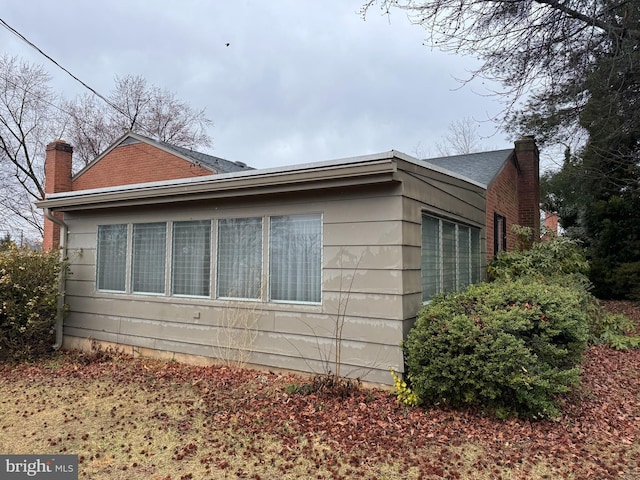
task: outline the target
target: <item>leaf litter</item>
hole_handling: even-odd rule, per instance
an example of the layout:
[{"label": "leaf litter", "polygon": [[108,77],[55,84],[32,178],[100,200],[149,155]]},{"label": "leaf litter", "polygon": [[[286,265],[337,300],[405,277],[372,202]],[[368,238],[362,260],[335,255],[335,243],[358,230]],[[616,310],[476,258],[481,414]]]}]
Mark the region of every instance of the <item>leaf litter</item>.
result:
[{"label": "leaf litter", "polygon": [[[314,478],[519,479],[554,478],[631,480],[640,478],[640,350],[616,351],[604,346],[593,346],[585,353],[581,386],[563,397],[562,416],[552,421],[498,420],[479,409],[454,409],[442,407],[410,408],[400,405],[387,389],[360,388],[344,399],[328,394],[293,393],[292,385],[306,384],[306,377],[226,367],[203,367],[109,353],[60,352],[57,356],[32,363],[0,366],[0,452],[5,453],[63,453],[79,455],[80,478],[103,479],[151,478],[163,480],[221,478]],[[640,326],[640,304],[632,302],[604,302],[607,310],[628,315]]]}]

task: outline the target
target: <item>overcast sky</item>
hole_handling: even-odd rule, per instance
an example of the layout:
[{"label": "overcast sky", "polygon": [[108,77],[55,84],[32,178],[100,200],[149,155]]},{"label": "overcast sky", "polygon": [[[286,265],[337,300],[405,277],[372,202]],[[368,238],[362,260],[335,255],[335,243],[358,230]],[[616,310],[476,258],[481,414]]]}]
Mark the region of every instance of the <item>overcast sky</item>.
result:
[{"label": "overcast sky", "polygon": [[[467,117],[476,118],[486,149],[508,148],[513,144],[488,119],[500,114],[502,106],[479,80],[463,87],[455,78],[466,78],[475,60],[438,52],[423,44],[425,30],[412,24],[397,10],[390,19],[375,9],[363,20],[357,13],[364,0],[199,0],[164,1],[110,0],[99,2],[75,0],[0,0],[0,17],[95,90],[106,96],[113,88],[115,76],[141,75],[151,84],[165,88],[196,109],[204,108],[214,125],[210,131],[214,146],[206,152],[260,168],[342,158],[386,151],[393,149],[412,155],[437,156],[436,142],[444,137],[451,122]],[[41,65],[53,76],[52,88],[68,99],[87,91],[69,76],[4,28],[0,28],[0,40],[4,52]]]}]

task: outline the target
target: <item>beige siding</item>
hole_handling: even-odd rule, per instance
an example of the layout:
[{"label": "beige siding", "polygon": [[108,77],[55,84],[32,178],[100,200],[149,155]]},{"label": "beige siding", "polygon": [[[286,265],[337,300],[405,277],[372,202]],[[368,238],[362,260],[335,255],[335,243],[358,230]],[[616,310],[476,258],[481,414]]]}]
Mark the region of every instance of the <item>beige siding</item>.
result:
[{"label": "beige siding", "polygon": [[[485,205],[485,190],[479,186],[407,163],[402,161],[399,175],[402,181],[402,217],[403,243],[403,329],[405,335],[413,325],[416,315],[422,307],[421,258],[421,242],[422,214],[425,212],[482,228],[480,237],[484,237]],[[484,248],[485,241],[481,239],[481,247]]]},{"label": "beige siding", "polygon": [[[342,325],[342,354],[343,372],[362,377],[368,381],[390,383],[388,367],[403,368],[400,345],[403,333],[402,200],[396,185],[382,189],[369,187],[326,193],[321,197],[306,195],[302,198],[269,198],[261,202],[200,202],[186,209],[171,207],[147,211],[143,209],[116,209],[82,213],[68,213],[65,218],[70,228],[68,246],[72,261],[72,274],[67,283],[67,298],[71,311],[65,322],[65,334],[70,337],[88,338],[148,349],[216,357],[219,349],[215,343],[229,344],[244,331],[250,330],[251,345],[236,345],[251,352],[249,363],[271,367],[322,373],[328,368],[335,372],[335,340],[336,321]],[[228,302],[214,298],[194,298],[97,292],[95,287],[97,226],[101,224],[132,223],[239,217],[264,217],[266,227],[268,215],[319,213],[323,219],[323,266],[322,303],[317,305],[255,301]],[[246,328],[231,328],[233,314],[250,320]],[[211,274],[215,276],[215,249]]]},{"label": "beige siding", "polygon": [[[314,373],[335,372],[336,326],[342,326],[341,373],[375,382],[392,383],[388,368],[404,371],[401,343],[421,306],[421,274],[420,270],[421,218],[423,210],[441,214],[479,226],[484,222],[483,190],[478,187],[397,159],[400,168],[396,180],[381,184],[293,194],[273,194],[251,199],[211,200],[149,208],[107,209],[65,214],[70,230],[68,245],[72,274],[66,285],[70,313],[65,321],[65,335],[70,339],[94,339],[143,349],[206,357],[220,357],[221,348],[244,349],[249,363],[267,368],[290,369]],[[97,225],[106,224],[253,217],[263,217],[266,230],[269,215],[320,213],[323,219],[322,300],[321,304],[300,304],[268,301],[265,293],[262,300],[229,302],[214,298],[194,298],[97,292],[95,286]],[[215,221],[212,242],[212,292],[215,292]]]}]

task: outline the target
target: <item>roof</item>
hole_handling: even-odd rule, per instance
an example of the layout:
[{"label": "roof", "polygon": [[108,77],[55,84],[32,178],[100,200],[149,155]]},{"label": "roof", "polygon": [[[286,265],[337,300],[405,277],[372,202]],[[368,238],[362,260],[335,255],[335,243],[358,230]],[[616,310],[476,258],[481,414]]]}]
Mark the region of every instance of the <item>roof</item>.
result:
[{"label": "roof", "polygon": [[78,177],[112,151],[119,146],[134,144],[140,142],[149,144],[167,152],[177,156],[189,162],[203,167],[213,173],[220,174],[230,173],[254,169],[241,162],[235,162],[192,150],[174,145],[137,134],[132,132],[128,132],[117,140],[101,154],[74,175],[74,179]]},{"label": "roof", "polygon": [[172,202],[255,195],[262,193],[278,193],[295,191],[324,190],[328,188],[392,182],[397,182],[398,161],[414,165],[455,178],[467,184],[472,188],[485,188],[475,181],[434,165],[430,165],[400,152],[392,150],[387,152],[343,159],[290,166],[261,169],[248,169],[241,171],[214,175],[76,191],[47,194],[46,199],[36,202],[37,207],[58,210],[79,210],[111,206],[142,205],[165,202],[171,198]]},{"label": "roof", "polygon": [[159,142],[169,149],[171,149],[179,153],[183,156],[188,157],[195,163],[203,164],[210,167],[219,173],[228,173],[246,170],[250,170],[254,169],[241,162],[236,162],[232,161],[195,151],[182,147],[171,145],[165,142]]},{"label": "roof", "polygon": [[482,185],[486,188],[500,172],[514,152],[514,148],[484,152],[427,159],[423,160],[426,163],[443,168],[457,174],[471,179]]}]

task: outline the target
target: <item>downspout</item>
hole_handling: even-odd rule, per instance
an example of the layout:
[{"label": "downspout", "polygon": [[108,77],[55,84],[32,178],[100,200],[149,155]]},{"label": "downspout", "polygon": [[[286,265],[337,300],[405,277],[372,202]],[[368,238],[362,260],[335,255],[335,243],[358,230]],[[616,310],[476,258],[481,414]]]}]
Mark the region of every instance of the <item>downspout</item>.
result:
[{"label": "downspout", "polygon": [[[53,347],[54,350],[58,350],[62,347],[63,337],[64,301],[65,285],[65,269],[61,267],[58,278],[58,294],[56,310],[56,323],[55,327],[56,331],[56,341]],[[60,259],[61,263],[64,262],[67,255],[67,250],[66,246],[67,242],[67,236],[68,226],[64,221],[52,215],[49,208],[43,208],[45,218],[60,226]]]}]

